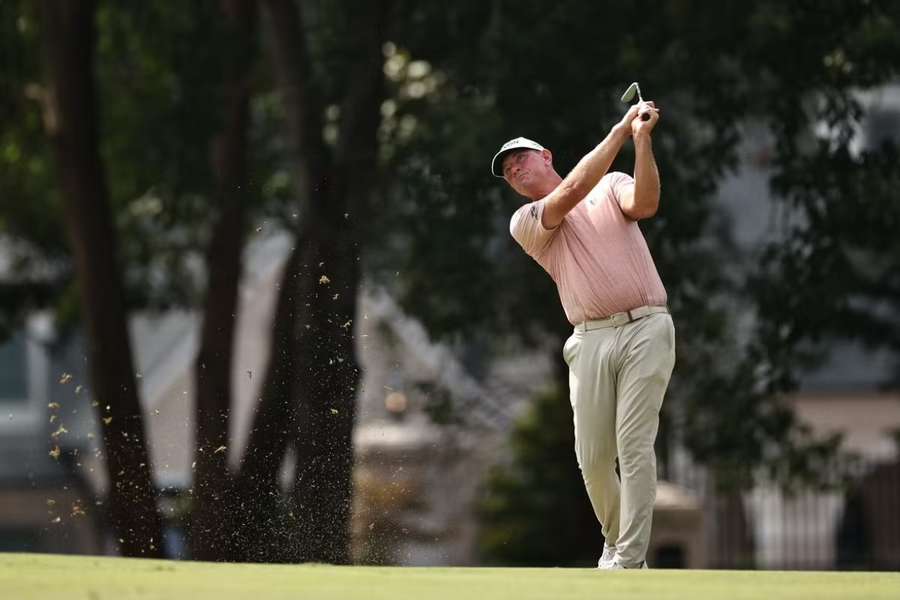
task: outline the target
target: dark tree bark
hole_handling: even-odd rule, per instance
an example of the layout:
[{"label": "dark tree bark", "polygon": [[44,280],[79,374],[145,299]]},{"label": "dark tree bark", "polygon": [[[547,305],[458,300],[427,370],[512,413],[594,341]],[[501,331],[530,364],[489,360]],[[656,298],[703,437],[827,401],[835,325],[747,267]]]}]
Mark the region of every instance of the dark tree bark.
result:
[{"label": "dark tree bark", "polygon": [[[327,151],[321,137],[322,125],[322,103],[310,82],[312,77],[311,61],[302,14],[296,2],[289,0],[263,0],[264,7],[269,17],[272,39],[271,51],[288,127],[287,136],[292,147],[295,164],[294,178],[297,190],[304,195],[312,191],[312,196],[306,198],[304,207],[308,212],[307,225],[316,220],[313,214],[320,204],[316,201],[327,163]],[[315,229],[308,225],[305,229]]]},{"label": "dark tree bark", "polygon": [[42,5],[43,41],[49,86],[48,124],[61,182],[67,233],[72,247],[84,323],[86,327],[91,381],[103,428],[103,440],[110,483],[108,514],[123,554],[129,556],[161,556],[161,523],[156,504],[156,493],[152,482],[141,410],[138,397],[117,255],[116,234],[112,223],[105,172],[99,152],[98,114],[93,63],[95,39],[94,2],[90,0],[45,0]]},{"label": "dark tree bark", "polygon": [[299,458],[293,493],[305,527],[305,549],[308,560],[346,563],[350,561],[350,524],[352,504],[353,434],[356,392],[361,376],[353,335],[360,278],[361,240],[359,225],[365,222],[375,181],[377,146],[377,131],[384,92],[381,48],[386,38],[387,2],[369,2],[352,16],[350,39],[355,40],[354,55],[358,57],[348,75],[350,84],[341,108],[342,120],[334,154],[331,180],[327,182],[325,204],[320,209],[318,225],[318,259],[314,264],[321,265],[325,277],[309,300],[308,328],[302,329],[299,343],[301,357],[297,380],[298,392],[304,399],[297,442]]},{"label": "dark tree bark", "polygon": [[291,438],[298,455],[293,494],[301,544],[295,550],[296,560],[349,563],[353,453],[352,438],[356,395],[360,374],[352,335],[359,281],[359,237],[356,224],[363,221],[374,180],[380,102],[383,98],[382,47],[387,16],[386,2],[365,3],[352,17],[351,50],[358,57],[348,76],[349,86],[342,108],[339,138],[333,151],[324,144],[320,133],[323,107],[310,86],[310,60],[304,35],[303,14],[292,0],[265,0],[265,6],[271,17],[274,60],[297,159],[296,179],[307,200],[304,233],[300,240],[303,259],[297,266],[298,292],[295,318],[293,395],[297,398]]},{"label": "dark tree bark", "polygon": [[193,493],[195,501],[191,527],[192,557],[203,560],[223,560],[228,558],[229,525],[223,515],[231,514],[228,505],[232,485],[227,462],[228,431],[231,403],[231,379],[239,285],[242,269],[241,254],[245,239],[249,111],[256,17],[256,0],[221,0],[231,51],[225,66],[223,131],[212,142],[212,164],[217,182],[218,216],[207,251],[206,264],[209,278],[203,309],[203,323],[195,369],[196,413],[196,445]]},{"label": "dark tree bark", "polygon": [[278,503],[282,495],[279,483],[279,476],[288,443],[288,434],[294,426],[294,401],[292,397],[292,381],[296,356],[294,337],[296,322],[299,274],[303,259],[301,246],[297,246],[292,251],[284,267],[273,319],[268,365],[261,394],[253,418],[247,445],[234,486],[235,512],[234,546],[231,555],[236,560],[258,562],[285,562],[291,558],[283,535],[285,524],[272,522],[278,519]]}]

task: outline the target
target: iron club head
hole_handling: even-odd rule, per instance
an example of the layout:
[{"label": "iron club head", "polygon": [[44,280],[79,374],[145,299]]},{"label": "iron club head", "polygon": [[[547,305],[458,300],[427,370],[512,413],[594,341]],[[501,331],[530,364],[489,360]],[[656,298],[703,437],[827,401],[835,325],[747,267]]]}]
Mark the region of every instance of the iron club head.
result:
[{"label": "iron club head", "polygon": [[[621,98],[621,102],[627,103],[631,102],[636,94],[639,101],[643,102],[638,82],[633,82],[627,89]],[[650,114],[647,112],[640,114],[641,120],[646,121],[650,119]]]},{"label": "iron club head", "polygon": [[621,100],[624,103],[630,103],[637,94],[639,100],[642,101],[640,90],[638,82],[633,82],[622,95]]}]

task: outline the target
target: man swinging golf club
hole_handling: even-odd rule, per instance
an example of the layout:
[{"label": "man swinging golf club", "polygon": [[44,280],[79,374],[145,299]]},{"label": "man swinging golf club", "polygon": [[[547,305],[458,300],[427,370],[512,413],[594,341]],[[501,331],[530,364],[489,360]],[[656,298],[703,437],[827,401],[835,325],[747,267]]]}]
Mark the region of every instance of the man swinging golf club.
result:
[{"label": "man swinging golf club", "polygon": [[[510,219],[511,236],[545,269],[557,285],[564,312],[575,329],[564,345],[563,356],[569,368],[570,399],[574,415],[575,449],[585,486],[606,542],[598,567],[605,569],[645,568],[656,489],[656,461],[654,447],[662,401],[675,361],[673,324],[666,306],[667,296],[637,221],[654,216],[659,205],[660,181],[651,146],[651,134],[660,117],[653,101],[633,104],[600,144],[584,156],[564,179],[555,170],[551,152],[534,141],[519,137],[504,144],[492,160],[492,172],[528,200]],[[622,146],[630,136],[635,144],[634,175],[607,171]],[[614,470],[618,456],[621,485]]]}]

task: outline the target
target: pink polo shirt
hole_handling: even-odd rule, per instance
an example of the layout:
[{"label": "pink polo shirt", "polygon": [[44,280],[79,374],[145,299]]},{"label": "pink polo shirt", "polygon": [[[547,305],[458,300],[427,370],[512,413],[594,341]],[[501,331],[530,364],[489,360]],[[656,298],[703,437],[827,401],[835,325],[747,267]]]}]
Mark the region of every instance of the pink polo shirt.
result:
[{"label": "pink polo shirt", "polygon": [[513,214],[509,231],[522,248],[545,269],[557,285],[563,307],[569,321],[574,325],[587,320],[598,319],[644,305],[666,305],[667,295],[638,224],[623,213],[619,203],[620,194],[634,184],[632,177],[619,171],[606,174],[589,194],[569,213],[557,228],[549,230],[542,226],[543,199],[525,204]]}]

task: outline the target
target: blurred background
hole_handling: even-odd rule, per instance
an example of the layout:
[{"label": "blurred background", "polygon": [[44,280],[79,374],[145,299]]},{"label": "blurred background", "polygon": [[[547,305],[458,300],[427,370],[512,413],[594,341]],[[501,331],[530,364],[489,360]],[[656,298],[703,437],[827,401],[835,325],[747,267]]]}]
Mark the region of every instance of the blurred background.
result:
[{"label": "blurred background", "polygon": [[[561,174],[599,142],[627,108],[618,99],[634,79],[663,112],[653,137],[663,187],[660,213],[641,224],[668,293],[678,336],[676,368],[663,411],[657,448],[660,480],[649,563],[674,568],[900,569],[900,3],[886,1],[444,2],[312,0],[227,0],[180,3],[157,0],[1,0],[0,75],[0,550],[249,561],[421,565],[594,565],[603,544],[575,463],[562,343],[569,333],[552,281],[508,236],[509,218],[521,201],[488,171],[490,158],[505,140],[524,134],[551,148]],[[632,172],[633,156],[627,144],[612,169]]]}]

